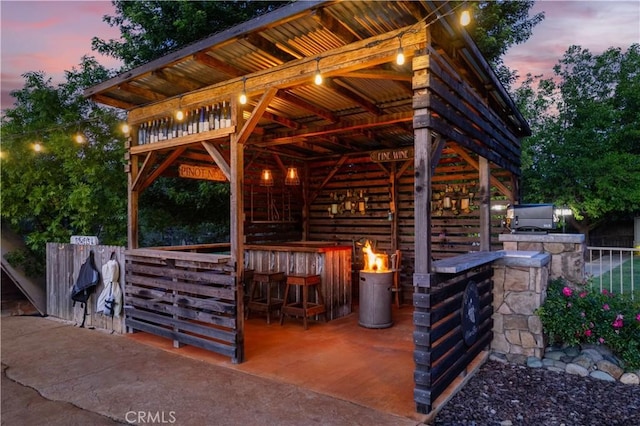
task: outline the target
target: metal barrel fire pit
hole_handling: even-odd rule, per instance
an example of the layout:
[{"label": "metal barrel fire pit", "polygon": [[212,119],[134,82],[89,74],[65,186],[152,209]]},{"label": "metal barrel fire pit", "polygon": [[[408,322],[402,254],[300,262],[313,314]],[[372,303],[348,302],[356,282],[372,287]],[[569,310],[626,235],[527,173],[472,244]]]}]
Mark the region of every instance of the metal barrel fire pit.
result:
[{"label": "metal barrel fire pit", "polygon": [[393,276],[393,271],[372,272],[361,270],[359,274],[360,278],[359,285],[359,325],[368,328],[387,328],[392,326],[391,311]]}]

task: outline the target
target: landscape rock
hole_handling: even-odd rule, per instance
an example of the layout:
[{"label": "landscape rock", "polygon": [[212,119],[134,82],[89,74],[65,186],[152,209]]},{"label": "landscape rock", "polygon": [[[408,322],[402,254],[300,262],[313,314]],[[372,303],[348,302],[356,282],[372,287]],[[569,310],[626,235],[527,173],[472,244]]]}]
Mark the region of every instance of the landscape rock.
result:
[{"label": "landscape rock", "polygon": [[619,381],[624,384],[631,385],[640,385],[640,376],[634,373],[625,373],[620,377]]}]

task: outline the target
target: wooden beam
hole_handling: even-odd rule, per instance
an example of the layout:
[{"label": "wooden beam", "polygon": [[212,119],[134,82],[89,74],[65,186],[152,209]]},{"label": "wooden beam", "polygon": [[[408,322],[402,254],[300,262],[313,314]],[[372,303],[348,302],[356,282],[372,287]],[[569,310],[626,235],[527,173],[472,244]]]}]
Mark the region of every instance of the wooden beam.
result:
[{"label": "wooden beam", "polygon": [[188,91],[193,91],[201,87],[200,84],[192,81],[183,76],[175,75],[167,70],[161,69],[153,72],[153,74],[159,78],[179,87],[181,90]]},{"label": "wooden beam", "polygon": [[[453,151],[464,160],[474,168],[480,172],[480,163],[473,158],[461,147],[452,145],[450,148]],[[500,181],[495,177],[490,175],[490,182],[492,186],[496,187],[496,189],[509,199],[513,201],[513,192]]]},{"label": "wooden beam", "polygon": [[271,88],[265,92],[252,111],[251,115],[237,135],[237,142],[243,144],[247,141],[252,132],[257,125],[264,112],[277,93],[277,88]]},{"label": "wooden beam", "polygon": [[110,97],[103,95],[95,95],[91,98],[94,102],[112,106],[121,109],[130,110],[136,107],[136,105],[128,102]]},{"label": "wooden beam", "polygon": [[251,145],[260,146],[267,146],[272,144],[287,143],[300,139],[302,137],[309,137],[334,134],[352,130],[356,130],[403,122],[410,122],[413,118],[412,110],[407,112],[395,113],[369,119],[364,119],[346,123],[340,123],[326,126],[312,127],[295,131],[280,132],[270,139],[266,139],[263,141]]},{"label": "wooden beam", "polygon": [[339,119],[332,111],[322,108],[307,101],[294,95],[287,91],[283,90],[279,90],[276,96],[278,98],[293,104],[296,106],[306,110],[327,120],[333,123],[337,123]]},{"label": "wooden beam", "polygon": [[412,79],[410,74],[405,73],[392,70],[376,69],[364,69],[350,72],[343,75],[340,77],[356,78],[378,80],[385,80],[402,81],[410,83]]},{"label": "wooden beam", "polygon": [[268,112],[263,112],[263,118],[272,122],[284,125],[286,127],[293,129],[299,129],[304,127],[294,121],[282,116]]},{"label": "wooden beam", "polygon": [[281,63],[284,63],[298,59],[298,58],[283,50],[279,48],[276,44],[272,43],[260,35],[256,34],[248,34],[245,38],[246,41],[268,55],[275,59]]},{"label": "wooden beam", "polygon": [[311,17],[330,32],[338,37],[346,44],[351,43],[359,39],[359,35],[352,29],[345,25],[340,21],[334,18],[333,16],[326,12],[324,8],[320,8],[315,10]]},{"label": "wooden beam", "polygon": [[315,200],[324,187],[332,178],[338,171],[342,166],[348,158],[348,156],[342,156],[336,163],[331,171],[323,181],[316,191],[312,194],[310,194],[308,204],[311,205]]},{"label": "wooden beam", "polygon": [[124,83],[117,87],[121,90],[129,92],[142,97],[146,99],[150,102],[155,101],[159,101],[163,100],[167,98],[167,96],[161,94],[151,90],[140,87],[130,83]]},{"label": "wooden beam", "polygon": [[153,183],[153,181],[165,171],[169,166],[173,164],[176,159],[179,158],[186,149],[187,148],[183,146],[176,149],[175,151],[171,152],[169,156],[146,178],[144,182],[141,186],[141,190],[146,188]]},{"label": "wooden beam", "polygon": [[132,183],[132,190],[136,191],[140,190],[140,185],[144,178],[149,172],[151,168],[155,162],[156,152],[148,152],[144,160],[142,165],[139,169]]},{"label": "wooden beam", "polygon": [[212,158],[216,164],[221,170],[229,182],[231,179],[231,173],[230,166],[224,157],[221,153],[216,146],[207,141],[203,141],[202,144],[203,146]]},{"label": "wooden beam", "polygon": [[245,74],[245,72],[229,65],[228,62],[222,61],[209,55],[204,52],[198,52],[193,55],[193,57],[196,61],[205,65],[211,68],[228,75],[232,77],[237,77],[241,76]]},{"label": "wooden beam", "polygon": [[376,105],[359,94],[348,88],[345,85],[336,83],[334,80],[335,79],[327,78],[323,80],[323,85],[340,95],[349,99],[359,105],[367,111],[377,116],[382,115],[382,111]]}]

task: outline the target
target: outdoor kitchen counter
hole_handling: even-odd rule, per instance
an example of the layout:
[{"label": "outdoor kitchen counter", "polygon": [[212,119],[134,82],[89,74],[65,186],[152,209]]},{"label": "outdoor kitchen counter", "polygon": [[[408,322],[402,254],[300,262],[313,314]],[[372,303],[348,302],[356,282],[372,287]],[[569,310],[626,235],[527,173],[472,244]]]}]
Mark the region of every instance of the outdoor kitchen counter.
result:
[{"label": "outdoor kitchen counter", "polygon": [[[352,249],[351,245],[337,245],[333,242],[311,241],[290,242],[263,244],[245,245],[245,269],[260,271],[274,270],[283,272],[287,275],[293,274],[321,275],[321,288],[327,311],[328,320],[336,319],[351,313],[351,259]],[[280,287],[278,297],[282,297],[284,289]]]}]

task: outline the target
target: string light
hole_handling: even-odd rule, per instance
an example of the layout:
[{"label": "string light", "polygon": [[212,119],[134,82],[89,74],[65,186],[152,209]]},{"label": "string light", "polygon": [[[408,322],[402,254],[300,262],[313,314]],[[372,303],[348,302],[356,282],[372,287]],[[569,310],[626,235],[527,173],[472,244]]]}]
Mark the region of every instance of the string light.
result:
[{"label": "string light", "polygon": [[397,53],[396,62],[399,65],[403,65],[405,62],[405,58],[403,49],[402,44],[402,35],[401,33],[398,37],[400,45]]},{"label": "string light", "polygon": [[318,57],[317,59],[316,57],[317,65],[314,81],[316,85],[321,85],[323,80],[319,67],[320,57]]},{"label": "string light", "polygon": [[246,77],[243,77],[243,89],[239,98],[239,100],[240,104],[244,105],[247,103],[246,84]]},{"label": "string light", "polygon": [[42,150],[42,144],[41,146],[40,142],[35,142],[33,146],[34,151],[37,152],[41,152]]},{"label": "string light", "polygon": [[470,13],[468,10],[463,10],[460,17],[460,23],[462,26],[466,26],[471,22],[471,18]]},{"label": "string light", "polygon": [[79,144],[83,144],[86,140],[84,135],[81,133],[79,132],[75,134],[74,138],[75,142]]},{"label": "string light", "polygon": [[130,127],[129,126],[126,122],[122,124],[121,128],[122,132],[126,135],[128,135],[130,131]]}]

